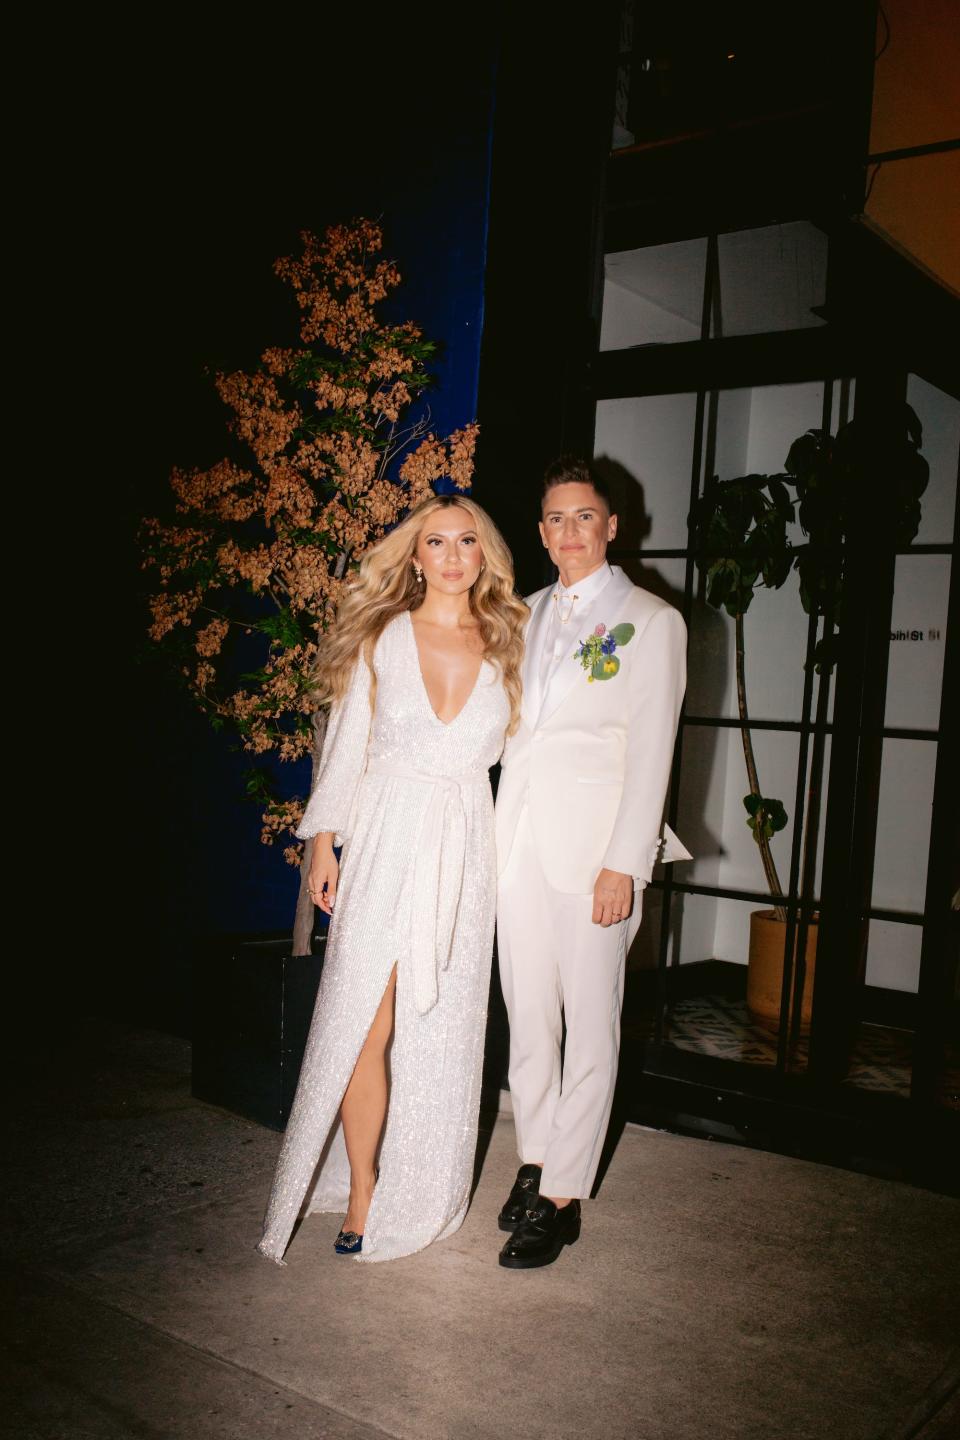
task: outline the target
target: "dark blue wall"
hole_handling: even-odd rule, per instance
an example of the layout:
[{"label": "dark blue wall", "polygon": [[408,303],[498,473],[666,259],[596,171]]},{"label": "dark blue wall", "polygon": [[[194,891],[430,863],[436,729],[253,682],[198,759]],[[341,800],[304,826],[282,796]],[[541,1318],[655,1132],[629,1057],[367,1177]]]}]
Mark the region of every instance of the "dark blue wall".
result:
[{"label": "dark blue wall", "polygon": [[[379,218],[405,281],[392,304],[444,347],[428,402],[438,434],[475,419],[483,310],[494,68],[492,46],[482,43],[440,89],[421,88],[417,101],[400,106],[367,96],[363,116],[346,118],[342,148],[312,150],[308,135],[298,141],[282,170],[223,166],[222,138],[214,126],[172,134],[162,126],[150,132],[143,173],[115,221],[125,237],[109,260],[113,331],[137,337],[126,400],[125,464],[118,468],[108,562],[124,596],[119,645],[132,659],[106,709],[123,718],[124,762],[107,741],[101,770],[124,796],[117,819],[129,819],[124,838],[102,866],[95,862],[87,910],[106,938],[102,983],[118,1008],[138,1008],[148,1022],[184,1027],[189,971],[195,947],[209,935],[289,930],[298,878],[277,850],[259,844],[259,809],[243,797],[241,776],[252,760],[215,735],[144,643],[144,591],[133,535],[138,518],[164,507],[171,464],[208,466],[226,450],[225,412],[203,371],[252,365],[265,345],[296,343],[296,313],[285,286],[270,273],[274,257],[297,250],[297,232],[362,215]],[[309,782],[309,766],[280,767],[288,790],[304,792]],[[150,326],[145,336],[137,308],[147,290]]]},{"label": "dark blue wall", "polygon": [[[430,337],[442,342],[443,352],[436,369],[436,387],[427,398],[436,432],[443,434],[475,418],[482,318],[488,183],[489,97],[481,92],[472,96],[468,113],[446,117],[443,131],[429,139],[429,161],[413,178],[391,173],[357,186],[341,214],[382,215],[389,251],[398,261],[405,282],[392,303],[398,316],[414,319]],[[214,823],[198,816],[203,851],[216,856],[205,903],[204,923],[214,930],[263,931],[288,927],[296,895],[297,873],[257,843],[258,814],[248,801],[236,801],[248,756],[223,756],[221,745],[209,741],[205,747]],[[288,788],[304,793],[309,787],[309,763],[278,767]],[[230,816],[227,842],[221,845],[220,820]]]}]

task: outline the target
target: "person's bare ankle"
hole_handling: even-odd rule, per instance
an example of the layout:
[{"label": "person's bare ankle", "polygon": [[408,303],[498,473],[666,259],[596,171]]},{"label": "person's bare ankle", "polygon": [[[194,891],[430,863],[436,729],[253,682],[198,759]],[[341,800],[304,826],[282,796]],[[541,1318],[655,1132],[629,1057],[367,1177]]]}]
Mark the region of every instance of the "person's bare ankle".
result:
[{"label": "person's bare ankle", "polygon": [[347,1211],[342,1228],[346,1232],[362,1234],[376,1182],[376,1176],[372,1171],[368,1179],[359,1181],[352,1177]]}]

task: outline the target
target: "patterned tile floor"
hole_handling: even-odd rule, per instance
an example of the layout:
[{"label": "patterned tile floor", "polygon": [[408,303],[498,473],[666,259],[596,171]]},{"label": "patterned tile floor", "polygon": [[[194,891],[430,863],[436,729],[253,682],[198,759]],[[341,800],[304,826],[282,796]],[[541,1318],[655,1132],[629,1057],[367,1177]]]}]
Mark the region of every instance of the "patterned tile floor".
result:
[{"label": "patterned tile floor", "polygon": [[[752,1022],[744,1001],[718,995],[706,995],[677,1002],[670,1012],[668,1039],[675,1047],[726,1059],[758,1064],[775,1064],[778,1039],[775,1033]],[[865,1023],[861,1029],[846,1083],[870,1090],[908,1095],[910,1089],[913,1037],[912,1032]],[[960,1109],[960,1057],[954,1048],[944,1076],[943,1104]],[[808,1040],[802,1035],[794,1053],[791,1070],[803,1070],[807,1064]]]}]

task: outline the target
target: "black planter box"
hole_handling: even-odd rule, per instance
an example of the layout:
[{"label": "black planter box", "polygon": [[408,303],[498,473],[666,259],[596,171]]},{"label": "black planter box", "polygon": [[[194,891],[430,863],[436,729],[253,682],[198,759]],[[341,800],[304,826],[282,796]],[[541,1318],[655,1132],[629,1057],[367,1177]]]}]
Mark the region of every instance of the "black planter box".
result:
[{"label": "black planter box", "polygon": [[[198,1098],[282,1131],[292,1106],[320,978],[325,937],[314,937],[315,955],[291,957],[289,936],[277,939],[235,938],[208,944],[198,955],[194,967],[193,1063],[192,1094]],[[482,1105],[496,1111],[501,1088],[505,1087],[509,1042],[506,1016],[495,963],[492,974],[486,1037]]]},{"label": "black planter box", "polygon": [[198,955],[194,970],[194,1008],[192,1094],[197,1098],[220,1106],[279,1130],[284,1128],[291,1109],[322,968],[323,938],[314,941],[317,954],[291,957],[289,938],[225,941]]}]

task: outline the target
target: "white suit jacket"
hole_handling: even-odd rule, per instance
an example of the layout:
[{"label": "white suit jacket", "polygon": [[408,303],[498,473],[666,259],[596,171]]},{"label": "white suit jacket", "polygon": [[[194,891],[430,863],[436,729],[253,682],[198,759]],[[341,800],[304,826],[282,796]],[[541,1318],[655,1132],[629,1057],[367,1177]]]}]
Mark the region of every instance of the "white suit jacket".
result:
[{"label": "white suit jacket", "polygon": [[[618,567],[612,567],[612,579],[570,624],[570,656],[558,663],[535,715],[540,642],[555,586],[549,586],[528,598],[531,614],[527,625],[524,667],[524,702],[520,726],[505,748],[496,811],[498,867],[502,871],[508,860],[520,812],[526,800],[538,855],[549,884],[562,893],[591,893],[601,867],[631,875],[641,885],[648,883],[661,847],[661,824],[686,676],[686,628],[677,610],[631,582]],[[608,631],[627,621],[636,628],[632,639],[615,651],[621,667],[610,679],[590,681],[574,652],[601,621]],[[662,859],[690,858],[671,834]]]}]

